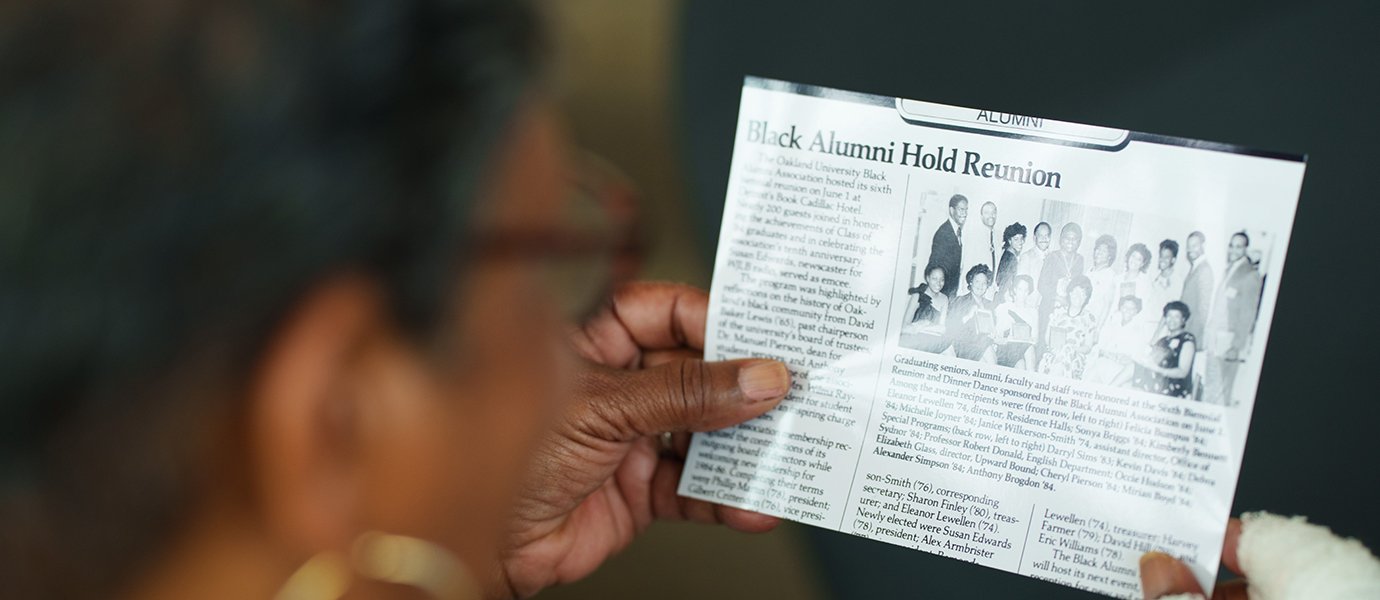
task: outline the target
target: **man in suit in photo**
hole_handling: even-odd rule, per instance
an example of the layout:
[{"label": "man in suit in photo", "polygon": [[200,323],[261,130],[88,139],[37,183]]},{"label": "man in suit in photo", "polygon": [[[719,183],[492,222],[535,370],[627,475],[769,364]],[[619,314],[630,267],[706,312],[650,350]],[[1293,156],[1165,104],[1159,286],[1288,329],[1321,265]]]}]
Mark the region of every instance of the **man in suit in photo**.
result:
[{"label": "man in suit in photo", "polygon": [[1068,301],[1068,285],[1075,278],[1084,275],[1086,271],[1083,256],[1078,253],[1083,235],[1082,228],[1076,223],[1065,223],[1061,230],[1058,249],[1046,256],[1037,284],[1040,297],[1038,317],[1040,330],[1037,345],[1037,355],[1043,356],[1048,340],[1048,326],[1051,313],[1058,307],[1065,306]]},{"label": "man in suit in photo", "polygon": [[[959,287],[959,293],[968,293],[968,287],[966,283],[966,274],[974,267],[980,264],[987,266],[989,270],[995,271],[1002,249],[1001,232],[995,230],[998,213],[996,204],[990,201],[982,204],[979,211],[980,221],[972,227],[967,227],[962,239],[963,248]],[[993,300],[995,286],[989,286],[986,299]]]},{"label": "man in suit in photo", "polygon": [[956,295],[961,275],[962,257],[962,234],[968,211],[968,200],[962,194],[955,194],[950,198],[948,212],[949,218],[937,228],[933,237],[929,264],[925,271],[929,271],[929,266],[939,266],[945,271],[945,281],[941,292],[953,299]]},{"label": "man in suit in photo", "polygon": [[1189,267],[1180,297],[1181,301],[1188,305],[1196,318],[1190,318],[1185,328],[1198,340],[1200,346],[1204,341],[1205,324],[1209,313],[1214,283],[1214,275],[1211,265],[1205,258],[1205,235],[1200,231],[1195,231],[1188,235],[1185,246],[1185,252]]},{"label": "man in suit in photo", "polygon": [[1255,265],[1246,255],[1250,240],[1246,232],[1237,232],[1231,237],[1227,254],[1227,263],[1221,283],[1217,290],[1206,325],[1206,345],[1209,356],[1205,401],[1226,406],[1235,405],[1233,386],[1240,365],[1244,360],[1249,347],[1258,309],[1263,281]]}]

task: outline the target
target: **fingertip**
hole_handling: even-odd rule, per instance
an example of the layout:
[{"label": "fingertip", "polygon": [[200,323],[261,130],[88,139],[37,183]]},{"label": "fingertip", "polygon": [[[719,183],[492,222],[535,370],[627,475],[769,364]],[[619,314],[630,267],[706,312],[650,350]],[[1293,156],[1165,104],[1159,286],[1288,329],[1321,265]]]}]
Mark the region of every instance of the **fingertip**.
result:
[{"label": "fingertip", "polygon": [[719,505],[719,515],[723,523],[734,530],[746,533],[763,533],[771,531],[781,524],[781,519],[773,516],[732,507]]},{"label": "fingertip", "polygon": [[751,359],[740,365],[738,376],[739,388],[748,404],[780,401],[789,392],[791,380],[790,371],[783,362],[767,359]]},{"label": "fingertip", "polygon": [[1144,597],[1148,600],[1153,600],[1167,595],[1192,593],[1203,594],[1202,590],[1195,577],[1186,565],[1164,552],[1152,551],[1144,554],[1139,561],[1141,578]]}]

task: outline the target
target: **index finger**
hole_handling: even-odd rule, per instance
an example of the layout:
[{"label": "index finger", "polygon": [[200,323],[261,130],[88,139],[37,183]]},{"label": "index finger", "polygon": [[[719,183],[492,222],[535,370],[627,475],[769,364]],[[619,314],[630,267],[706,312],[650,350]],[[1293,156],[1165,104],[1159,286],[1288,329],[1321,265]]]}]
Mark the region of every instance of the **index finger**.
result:
[{"label": "index finger", "polygon": [[703,350],[709,296],[705,291],[688,285],[662,282],[636,282],[623,285],[614,291],[607,306],[585,324],[578,333],[587,350],[596,350],[604,364],[634,366],[639,363],[643,352],[689,348]]}]

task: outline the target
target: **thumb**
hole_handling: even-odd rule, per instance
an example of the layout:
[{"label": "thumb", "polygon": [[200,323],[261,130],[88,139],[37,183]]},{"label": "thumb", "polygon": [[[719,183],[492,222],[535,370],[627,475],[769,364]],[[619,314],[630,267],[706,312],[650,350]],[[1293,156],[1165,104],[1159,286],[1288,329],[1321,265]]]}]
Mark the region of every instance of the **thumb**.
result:
[{"label": "thumb", "polygon": [[581,388],[588,401],[588,407],[604,423],[612,428],[613,437],[625,440],[670,431],[708,431],[737,424],[760,415],[775,407],[789,391],[790,375],[784,364],[775,360],[756,359],[710,362],[692,358],[683,358],[640,370],[620,370],[597,367],[581,377]]}]

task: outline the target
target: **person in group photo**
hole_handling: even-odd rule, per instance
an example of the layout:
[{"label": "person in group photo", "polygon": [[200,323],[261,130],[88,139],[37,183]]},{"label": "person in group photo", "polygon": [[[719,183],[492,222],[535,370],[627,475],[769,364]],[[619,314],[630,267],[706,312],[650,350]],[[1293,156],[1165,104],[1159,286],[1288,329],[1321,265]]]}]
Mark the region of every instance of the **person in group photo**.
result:
[{"label": "person in group photo", "polygon": [[1003,294],[1003,302],[994,309],[996,323],[993,342],[995,347],[994,356],[996,363],[1002,366],[1025,370],[1033,370],[1035,366],[1035,329],[1038,325],[1037,308],[1028,302],[1035,286],[1034,281],[1029,275],[1016,275]]},{"label": "person in group photo", "polygon": [[1117,241],[1112,235],[1103,234],[1096,239],[1093,246],[1092,265],[1087,274],[1093,285],[1093,291],[1090,303],[1090,309],[1100,325],[1105,320],[1116,299],[1121,297],[1117,292],[1116,272],[1114,266],[1117,256]]},{"label": "person in group photo", "polygon": [[[1065,224],[1061,229],[1058,249],[1046,257],[1037,282],[1037,290],[1040,295],[1039,311],[1042,335],[1038,343],[1043,349],[1048,340],[1044,334],[1048,332],[1049,317],[1057,307],[1068,306],[1068,288],[1073,279],[1084,275],[1084,258],[1078,253],[1082,239],[1082,228],[1076,223],[1071,222]],[[1085,304],[1090,298],[1091,287],[1088,296],[1083,299]],[[1082,311],[1085,307],[1080,306],[1078,310]]]},{"label": "person in group photo", "polygon": [[[1196,229],[1180,240],[1165,237],[1152,249],[1144,243],[1132,243],[1122,252],[1117,237],[1109,233],[1097,234],[1087,258],[1080,251],[1085,232],[1079,222],[1062,223],[1055,248],[1051,223],[1042,220],[1032,228],[1015,221],[998,230],[997,203],[984,201],[979,209],[981,226],[967,227],[970,199],[954,193],[947,202],[947,219],[934,229],[921,285],[909,289],[901,330],[901,346],[969,360],[1175,396],[1189,395],[1217,404],[1231,404],[1233,382],[1249,346],[1263,281],[1249,253],[1250,237],[1244,230],[1229,237],[1226,267],[1220,281],[1206,255],[1207,235]],[[1180,356],[1186,346],[1199,356]]]},{"label": "person in group photo", "polygon": [[942,291],[947,285],[944,267],[932,265],[926,270],[925,281],[910,294],[906,310],[903,314],[903,323],[901,329],[902,346],[931,353],[939,353],[945,351],[951,344],[945,330],[950,300]]},{"label": "person in group photo", "polygon": [[1045,337],[1045,351],[1039,365],[1040,372],[1052,375],[1082,380],[1088,359],[1097,338],[1097,322],[1091,312],[1087,310],[1093,286],[1086,275],[1074,275],[1067,286],[1067,301],[1049,317],[1048,331]]},{"label": "person in group photo", "polygon": [[1159,271],[1153,282],[1159,288],[1175,292],[1181,290],[1185,278],[1183,269],[1176,269],[1181,245],[1174,239],[1163,239],[1159,245],[1158,265]]},{"label": "person in group photo", "polygon": [[952,341],[955,354],[958,358],[988,362],[995,362],[992,333],[995,328],[995,319],[993,311],[996,305],[995,300],[989,300],[991,271],[987,265],[979,264],[968,270],[965,276],[965,282],[969,291],[955,299],[950,306],[947,322],[947,335]]},{"label": "person in group photo", "polygon": [[1091,362],[1086,372],[1086,380],[1110,385],[1123,386],[1131,381],[1134,370],[1133,356],[1146,352],[1150,344],[1154,329],[1139,317],[1143,307],[1141,298],[1127,295],[1118,301],[1118,310],[1109,315],[1099,331]]},{"label": "person in group photo", "polygon": [[1184,269],[1177,266],[1180,246],[1177,241],[1170,239],[1163,239],[1158,246],[1156,270],[1150,280],[1150,290],[1144,298],[1148,305],[1152,307],[1161,306],[1173,300],[1180,300],[1186,273]]},{"label": "person in group photo", "polygon": [[1132,357],[1136,364],[1131,386],[1145,391],[1168,396],[1187,398],[1192,394],[1192,375],[1197,343],[1196,338],[1184,328],[1193,315],[1188,306],[1180,301],[1172,301],[1163,306],[1163,322],[1161,328],[1165,333],[1154,342],[1151,353],[1133,353]]},{"label": "person in group photo", "polygon": [[943,269],[945,280],[941,292],[952,299],[956,294],[960,277],[963,258],[963,246],[962,241],[963,229],[968,213],[968,199],[960,194],[954,194],[950,199],[948,205],[948,219],[938,227],[933,235],[929,262],[926,268],[927,273],[933,265]]},{"label": "person in group photo", "polygon": [[[1213,292],[1214,274],[1211,263],[1205,258],[1205,235],[1200,231],[1194,231],[1188,235],[1184,249],[1186,258],[1189,263],[1180,299],[1192,309],[1204,315],[1210,308],[1211,296]],[[1201,341],[1205,340],[1204,329],[1206,318],[1191,319],[1186,329]]]},{"label": "person in group photo", "polygon": [[[1052,239],[1052,227],[1048,222],[1040,221],[1030,233],[1033,243],[1027,243],[1019,256],[1018,273],[1029,276],[1034,281],[1038,281],[1041,270],[1048,255]],[[1029,299],[1032,306],[1038,305],[1040,300],[1038,290],[1031,292]]]},{"label": "person in group photo", "polygon": [[[1151,291],[1151,282],[1148,270],[1151,259],[1151,253],[1146,245],[1142,243],[1134,243],[1128,249],[1124,258],[1124,270],[1118,280],[1116,293],[1118,297],[1133,296],[1143,299],[1147,298]],[[1146,320],[1156,324],[1159,319],[1153,315]]]},{"label": "person in group photo", "polygon": [[[961,238],[963,247],[961,269],[957,275],[962,280],[958,282],[960,287],[957,293],[964,294],[968,292],[965,275],[975,266],[981,264],[991,269],[995,268],[1002,251],[1000,243],[1002,230],[997,228],[998,209],[995,203],[988,201],[981,204],[978,212],[979,220],[976,224],[966,225]],[[993,290],[990,284],[988,290],[989,300]]]},{"label": "person in group photo", "polygon": [[1026,242],[1027,228],[1018,221],[1005,227],[1002,236],[1002,250],[995,274],[996,286],[995,295],[998,301],[1002,301],[1012,280],[1019,274],[1021,254]]},{"label": "person in group photo", "polygon": [[1241,230],[1230,237],[1222,281],[1215,295],[1205,328],[1208,338],[1205,342],[1209,356],[1206,379],[1206,402],[1230,406],[1235,404],[1233,389],[1238,370],[1249,348],[1258,310],[1263,281],[1255,264],[1248,255],[1250,236]]}]

